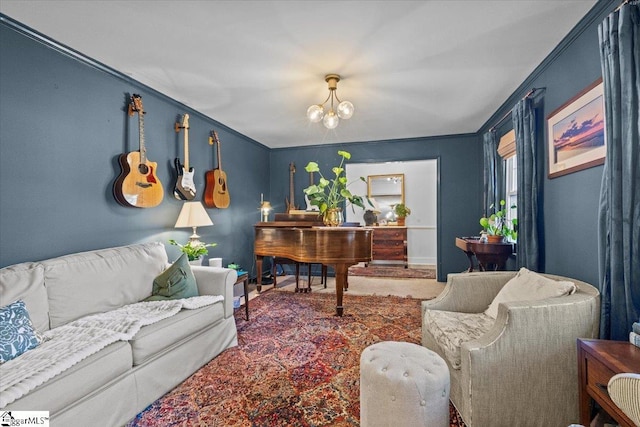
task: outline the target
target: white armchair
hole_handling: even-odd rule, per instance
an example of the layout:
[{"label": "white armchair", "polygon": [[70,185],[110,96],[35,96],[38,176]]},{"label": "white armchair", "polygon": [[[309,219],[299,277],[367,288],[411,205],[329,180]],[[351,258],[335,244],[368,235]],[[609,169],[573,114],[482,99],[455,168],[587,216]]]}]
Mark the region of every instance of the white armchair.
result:
[{"label": "white armchair", "polygon": [[609,381],[607,388],[611,399],[630,420],[638,426],[640,426],[640,374],[630,373],[621,373],[613,376]]},{"label": "white armchair", "polygon": [[[552,275],[543,276],[556,280],[570,280],[576,285],[577,291],[570,295],[533,301],[499,303],[497,319],[488,318],[484,312],[505,284],[515,276],[516,272],[451,273],[445,288],[437,299],[422,302],[422,345],[441,355],[447,362],[451,376],[450,397],[468,427],[532,426],[567,426],[578,419],[577,338],[596,338],[598,333],[600,302],[598,290],[585,282]],[[450,318],[449,328],[435,325],[433,314]],[[455,340],[447,339],[448,347],[442,343],[443,333],[458,335]]]}]

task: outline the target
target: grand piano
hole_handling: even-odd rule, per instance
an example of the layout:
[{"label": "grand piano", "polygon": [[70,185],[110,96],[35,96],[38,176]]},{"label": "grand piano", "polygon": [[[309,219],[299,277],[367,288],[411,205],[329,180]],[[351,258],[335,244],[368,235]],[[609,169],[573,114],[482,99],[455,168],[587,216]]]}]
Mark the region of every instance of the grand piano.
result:
[{"label": "grand piano", "polygon": [[372,229],[362,227],[330,227],[314,225],[314,222],[295,220],[291,220],[268,222],[259,222],[254,227],[255,231],[254,252],[256,256],[257,278],[257,290],[261,291],[262,268],[263,256],[283,257],[302,263],[317,263],[334,266],[336,278],[336,314],[341,317],[343,313],[343,292],[347,287],[348,268],[360,262],[367,262],[371,260],[371,249]]}]

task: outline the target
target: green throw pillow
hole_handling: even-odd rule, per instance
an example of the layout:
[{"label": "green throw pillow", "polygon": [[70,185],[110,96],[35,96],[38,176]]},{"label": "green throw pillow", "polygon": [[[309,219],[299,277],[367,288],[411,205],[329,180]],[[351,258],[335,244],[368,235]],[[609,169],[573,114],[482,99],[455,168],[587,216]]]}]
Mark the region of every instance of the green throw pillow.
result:
[{"label": "green throw pillow", "polygon": [[152,301],[187,298],[199,295],[198,292],[195,278],[190,268],[186,254],[182,254],[170,267],[154,279],[153,284],[152,295],[144,300],[147,301]]}]

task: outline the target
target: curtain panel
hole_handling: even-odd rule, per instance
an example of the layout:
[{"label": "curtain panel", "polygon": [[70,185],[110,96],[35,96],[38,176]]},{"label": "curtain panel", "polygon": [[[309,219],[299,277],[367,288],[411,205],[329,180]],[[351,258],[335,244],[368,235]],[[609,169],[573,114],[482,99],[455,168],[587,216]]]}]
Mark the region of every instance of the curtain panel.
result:
[{"label": "curtain panel", "polygon": [[617,11],[609,15],[598,27],[605,100],[605,126],[607,146],[600,196],[598,233],[599,249],[599,284],[601,299],[600,337],[604,339],[628,340],[633,322],[639,320],[640,310],[640,109],[640,5],[635,1],[624,5]]},{"label": "curtain panel", "polygon": [[[497,153],[497,140],[495,131],[489,131],[484,134],[483,146],[484,158],[484,214],[487,215],[493,213],[495,208],[499,206],[500,197],[501,167],[502,162]],[[492,204],[494,208],[491,208]]]},{"label": "curtain panel", "polygon": [[538,231],[538,184],[537,151],[536,117],[535,110],[532,105],[532,101],[528,96],[516,104],[512,111],[512,118],[516,139],[517,167],[517,179],[518,191],[517,195],[518,227],[517,262],[518,268],[525,267],[534,271],[539,271],[540,265],[540,257]]}]

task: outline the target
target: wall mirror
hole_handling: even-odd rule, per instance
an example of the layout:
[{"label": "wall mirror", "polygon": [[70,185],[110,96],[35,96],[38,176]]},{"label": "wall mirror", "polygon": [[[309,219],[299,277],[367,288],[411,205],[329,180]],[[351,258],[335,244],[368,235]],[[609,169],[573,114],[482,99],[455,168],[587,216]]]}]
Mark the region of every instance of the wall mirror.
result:
[{"label": "wall mirror", "polygon": [[384,221],[395,221],[395,216],[391,206],[400,203],[404,203],[404,174],[387,174],[383,175],[371,175],[367,176],[368,192],[368,197],[375,200],[374,204],[379,212],[377,214],[379,223],[384,223]]}]

